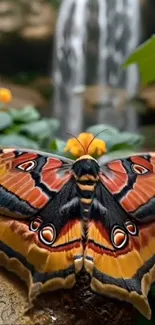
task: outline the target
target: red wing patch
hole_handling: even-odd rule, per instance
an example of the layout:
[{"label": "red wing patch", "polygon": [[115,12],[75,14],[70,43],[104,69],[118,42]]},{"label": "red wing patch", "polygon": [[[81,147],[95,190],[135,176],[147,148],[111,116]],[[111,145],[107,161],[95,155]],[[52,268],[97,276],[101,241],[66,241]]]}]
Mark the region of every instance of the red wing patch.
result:
[{"label": "red wing patch", "polygon": [[155,153],[147,153],[149,154],[137,155],[126,158],[114,161],[106,165],[106,169],[103,168],[100,178],[103,184],[115,198],[122,207],[126,212],[131,213],[132,217],[135,217],[144,221],[146,217],[146,219],[150,218],[154,218],[155,214],[155,206],[154,202],[155,198]]},{"label": "red wing patch", "polygon": [[149,161],[145,158],[137,156],[133,156],[132,158],[131,156],[131,160],[133,164],[136,164],[142,166],[147,169],[149,170],[147,171],[153,172],[153,165],[149,162],[151,161]]},{"label": "red wing patch", "polygon": [[149,200],[155,196],[155,175],[153,174],[151,175],[141,176],[137,176],[136,182],[134,183],[133,188],[134,189],[129,190],[127,193],[120,201],[121,204],[124,209],[129,212],[133,212],[143,205],[144,205],[149,202]]},{"label": "red wing patch", "polygon": [[108,171],[109,172],[105,173],[104,172],[100,174],[100,178],[103,183],[109,190],[112,194],[115,194],[120,192],[127,184],[128,180],[128,176],[124,167],[122,164],[121,160],[118,160],[107,164]]},{"label": "red wing patch", "polygon": [[49,157],[47,162],[42,169],[41,177],[41,181],[47,185],[49,189],[53,190],[54,191],[58,191],[68,182],[71,177],[71,173],[67,172],[66,174],[64,171],[63,175],[59,173],[61,166],[62,168],[62,163],[60,160],[51,158],[50,159]]},{"label": "red wing patch", "polygon": [[[5,207],[5,215],[7,210],[12,213],[15,209],[14,207],[17,206],[16,198],[20,200],[20,204],[22,207],[22,202],[24,202],[33,208],[38,210],[44,207],[52,197],[52,193],[55,192],[60,191],[63,187],[69,180],[71,178],[71,174],[65,169],[67,173],[60,173],[61,170],[63,170],[63,162],[59,159],[51,157],[41,155],[36,152],[25,152],[12,149],[4,149],[0,155],[0,183],[2,191],[0,199],[1,212]],[[13,203],[6,206],[4,203],[6,195],[8,196],[7,200]],[[22,208],[20,213],[24,215]],[[25,206],[27,210],[29,206]],[[65,166],[67,165],[65,162]]]}]

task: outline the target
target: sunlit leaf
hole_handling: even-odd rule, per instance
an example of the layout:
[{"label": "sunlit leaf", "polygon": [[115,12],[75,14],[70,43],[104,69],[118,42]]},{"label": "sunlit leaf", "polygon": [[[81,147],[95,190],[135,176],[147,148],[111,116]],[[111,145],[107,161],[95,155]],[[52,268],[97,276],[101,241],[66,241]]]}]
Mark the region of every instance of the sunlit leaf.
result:
[{"label": "sunlit leaf", "polygon": [[111,126],[106,124],[98,124],[96,125],[91,126],[85,131],[87,132],[94,133],[92,134],[96,135],[101,132],[101,134],[100,135],[104,137],[104,134],[111,134],[109,135],[115,134],[119,132],[117,128]]},{"label": "sunlit leaf", "polygon": [[[134,134],[127,132],[120,132],[116,137],[112,137],[107,144],[107,147],[108,145],[110,151],[124,149],[134,149],[138,148],[142,145],[144,140],[142,136],[138,134]],[[108,140],[106,141],[108,142]]]},{"label": "sunlit leaf", "polygon": [[24,108],[20,109],[10,108],[8,111],[9,113],[12,117],[15,122],[19,122],[24,123],[35,121],[39,119],[40,117],[40,115],[38,111],[32,106],[25,106]]},{"label": "sunlit leaf", "polygon": [[11,125],[12,125],[13,121],[12,118],[8,113],[4,112],[0,112],[0,131],[1,131],[5,129]]},{"label": "sunlit leaf", "polygon": [[55,119],[48,119],[44,118],[44,119],[34,122],[25,124],[20,127],[20,132],[23,134],[33,138],[40,141],[46,139],[50,139],[55,133],[59,126],[59,121]]},{"label": "sunlit leaf", "polygon": [[139,148],[143,143],[143,138],[142,136],[138,134],[134,134],[127,132],[120,132],[115,128],[108,125],[102,124],[104,125],[96,125],[91,127],[87,129],[87,132],[90,132],[94,134],[95,135],[100,132],[102,132],[96,137],[106,142],[107,147],[108,151],[119,150],[125,150],[129,149],[134,150],[135,148]]},{"label": "sunlit leaf", "polygon": [[13,146],[22,148],[37,149],[35,150],[39,149],[39,147],[38,143],[26,137],[20,135],[14,134],[10,134],[8,135],[0,135],[0,146]]},{"label": "sunlit leaf", "polygon": [[134,51],[129,57],[126,61],[123,67],[127,67],[128,66],[135,63],[138,64],[139,69],[141,77],[141,81],[143,85],[146,85],[154,81],[155,81],[155,35],[153,35],[149,40],[145,42]]},{"label": "sunlit leaf", "polygon": [[52,137],[56,132],[58,129],[60,125],[60,121],[58,119],[54,118],[50,118],[46,119],[46,120],[50,128],[51,133]]}]

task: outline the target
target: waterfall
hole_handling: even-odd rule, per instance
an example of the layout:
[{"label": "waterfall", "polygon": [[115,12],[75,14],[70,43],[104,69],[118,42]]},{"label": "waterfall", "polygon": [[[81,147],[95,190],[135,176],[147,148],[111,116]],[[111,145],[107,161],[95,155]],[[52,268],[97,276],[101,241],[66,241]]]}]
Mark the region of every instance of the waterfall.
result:
[{"label": "waterfall", "polygon": [[86,21],[85,19],[86,7],[88,0],[64,0],[60,9],[59,16],[57,24],[55,40],[55,50],[54,73],[55,95],[55,104],[54,102],[55,115],[60,119],[62,127],[61,129],[61,133],[70,132],[77,135],[81,130],[83,126],[83,97],[82,95],[84,90],[85,66],[84,44],[86,41]]},{"label": "waterfall", "polygon": [[[108,86],[100,97],[100,109],[98,109],[98,115],[97,117],[98,121],[105,121],[118,127],[127,129],[131,131],[137,131],[137,116],[135,108],[133,105],[127,105],[124,108],[124,115],[120,109],[121,103],[121,97],[125,95],[125,91],[129,99],[136,94],[138,83],[139,85],[139,77],[137,68],[135,65],[130,67],[123,71],[120,67],[129,54],[139,45],[141,37],[141,25],[140,2],[139,0],[100,0],[100,14],[98,18],[100,29],[100,37],[98,61],[99,65],[99,71],[102,71],[99,76],[98,82],[99,84]],[[106,11],[106,27],[102,20],[104,8]],[[101,70],[101,67],[105,67],[103,74],[103,69]],[[124,90],[124,95],[122,91],[118,91],[120,90]],[[106,49],[105,53],[103,56],[104,50]]]},{"label": "waterfall", "polygon": [[137,86],[139,81],[137,67],[133,66],[124,71],[119,68],[129,54],[136,48],[140,41],[140,33],[141,29],[140,22],[140,0],[63,0],[60,9],[56,28],[55,41],[55,51],[53,69],[53,77],[55,88],[54,113],[61,121],[61,135],[68,131],[76,135],[83,130],[85,126],[85,108],[84,95],[88,87],[96,85],[97,99],[96,120],[91,122],[107,123],[114,124],[120,128],[124,127],[133,130],[137,127],[135,111],[130,107],[124,111],[124,116],[119,109],[122,94],[127,92],[129,97],[133,96],[136,92]]}]

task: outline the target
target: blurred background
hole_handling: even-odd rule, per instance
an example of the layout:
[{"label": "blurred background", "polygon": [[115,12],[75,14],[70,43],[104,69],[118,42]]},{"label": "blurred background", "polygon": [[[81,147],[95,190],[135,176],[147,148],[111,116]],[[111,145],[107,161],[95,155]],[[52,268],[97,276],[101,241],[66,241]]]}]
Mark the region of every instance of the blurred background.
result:
[{"label": "blurred background", "polygon": [[[155,83],[146,86],[142,86],[139,72],[137,66],[133,65],[125,69],[121,67],[126,58],[143,42],[155,33],[155,0],[149,0],[4,0],[0,0],[0,87],[9,89],[12,93],[13,100],[9,103],[1,103],[0,126],[0,145],[16,145],[61,153],[64,146],[64,142],[67,138],[66,131],[76,135],[83,131],[88,130],[94,132],[101,130],[105,124],[109,126],[110,137],[114,139],[108,148],[122,149],[122,143],[126,143],[126,149],[132,149],[133,143],[147,149],[154,150],[155,140],[152,135],[155,129]],[[109,135],[105,134],[105,140],[110,142]],[[98,125],[94,130],[92,126]]]}]

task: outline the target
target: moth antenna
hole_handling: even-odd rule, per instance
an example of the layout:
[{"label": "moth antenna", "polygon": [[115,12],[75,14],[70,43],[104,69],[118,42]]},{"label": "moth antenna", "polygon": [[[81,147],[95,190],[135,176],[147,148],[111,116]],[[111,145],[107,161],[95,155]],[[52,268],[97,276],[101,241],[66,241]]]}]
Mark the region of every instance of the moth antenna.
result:
[{"label": "moth antenna", "polygon": [[83,150],[84,154],[86,154],[86,151],[84,147],[77,137],[73,135],[72,134],[67,132],[66,134],[67,134],[76,139],[77,141],[81,146]]},{"label": "moth antenna", "polygon": [[96,137],[103,132],[109,129],[105,129],[101,131],[95,135],[88,145],[86,149],[86,153],[88,153],[88,150],[90,146]]}]

